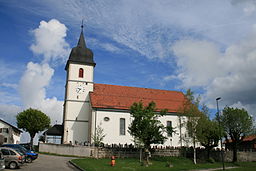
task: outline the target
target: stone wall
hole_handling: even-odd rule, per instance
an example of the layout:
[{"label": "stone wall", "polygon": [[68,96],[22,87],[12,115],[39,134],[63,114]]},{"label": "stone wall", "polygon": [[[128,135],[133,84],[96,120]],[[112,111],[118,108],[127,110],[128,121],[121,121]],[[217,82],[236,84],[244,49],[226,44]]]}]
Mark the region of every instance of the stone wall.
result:
[{"label": "stone wall", "polygon": [[[105,158],[109,158],[113,155],[118,158],[140,158],[141,150],[137,148],[121,147],[97,147],[87,146],[69,145],[57,144],[39,143],[39,152],[43,152],[59,154],[64,155],[70,155],[84,157]],[[192,148],[181,148],[183,149],[175,148],[154,148],[150,150],[152,157],[159,156],[163,157],[166,156],[173,156],[177,157],[181,156],[189,158],[193,158],[193,152]],[[256,161],[256,152],[238,152],[238,161]],[[197,149],[197,156],[198,160],[202,160],[202,161],[207,159],[207,154],[205,150],[201,149]],[[218,150],[214,151],[211,151],[210,156],[216,161],[221,161],[221,152]],[[230,162],[232,161],[233,154],[232,151],[225,151],[224,154],[225,161]]]},{"label": "stone wall", "polygon": [[[95,157],[100,158],[109,158],[113,155],[117,157],[118,158],[139,158],[141,154],[143,154],[142,150],[135,148],[97,148],[95,152]],[[178,156],[176,157],[181,156],[180,151],[181,150],[175,149],[151,149],[151,155],[152,157],[157,156]]]},{"label": "stone wall", "polygon": [[[238,157],[238,161],[245,162],[256,162],[256,152],[250,152],[246,151],[248,152],[239,152],[237,153]],[[229,152],[225,152],[225,161],[230,161],[231,163],[233,156],[233,152],[231,151],[227,151]]]},{"label": "stone wall", "polygon": [[[247,162],[256,161],[256,152],[245,151],[247,152],[238,151],[237,153],[237,157],[238,161],[244,162],[249,161]],[[210,153],[210,157],[214,159],[216,162],[220,162],[222,161],[221,152],[220,150],[212,150]],[[197,158],[202,161],[207,159],[207,152],[203,149],[197,149]],[[233,156],[233,151],[226,151],[223,153],[225,162],[232,162]],[[183,156],[189,158],[193,158],[193,153],[190,149],[185,156],[184,154]]]},{"label": "stone wall", "polygon": [[55,154],[68,155],[84,157],[92,157],[94,152],[93,148],[85,146],[75,146],[71,145],[57,144],[44,143],[40,143],[39,146],[39,152],[53,153]]}]

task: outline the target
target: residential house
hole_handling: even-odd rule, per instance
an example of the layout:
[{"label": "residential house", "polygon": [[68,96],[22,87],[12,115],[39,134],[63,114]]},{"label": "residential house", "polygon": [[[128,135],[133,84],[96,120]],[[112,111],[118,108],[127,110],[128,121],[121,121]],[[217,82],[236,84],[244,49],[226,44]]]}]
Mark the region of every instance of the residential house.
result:
[{"label": "residential house", "polygon": [[1,138],[2,143],[11,143],[16,144],[20,143],[20,135],[22,132],[21,130],[5,121],[1,119],[0,120],[0,134],[2,138]]}]

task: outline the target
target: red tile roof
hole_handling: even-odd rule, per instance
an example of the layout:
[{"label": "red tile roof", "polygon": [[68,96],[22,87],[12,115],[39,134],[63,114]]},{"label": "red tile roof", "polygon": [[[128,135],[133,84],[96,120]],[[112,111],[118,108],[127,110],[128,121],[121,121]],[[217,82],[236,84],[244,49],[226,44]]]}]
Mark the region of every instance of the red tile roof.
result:
[{"label": "red tile roof", "polygon": [[123,86],[114,85],[98,84],[94,84],[94,91],[90,93],[91,103],[93,108],[116,109],[126,109],[124,110],[130,109],[130,106],[135,102],[142,101],[144,105],[148,105],[153,100],[156,104],[156,108],[159,110],[164,109],[168,109],[168,112],[177,112],[182,108],[185,97],[183,93],[181,92],[164,90],[154,89],[143,88]]},{"label": "red tile roof", "polygon": [[245,141],[254,141],[252,140],[256,139],[256,135],[249,135],[251,136],[247,136],[242,140]]},{"label": "red tile roof", "polygon": [[[244,137],[243,142],[248,141],[252,141],[256,139],[256,135],[252,135]],[[230,139],[227,140],[223,143],[228,143],[226,142],[231,143],[232,143],[232,140]]]}]

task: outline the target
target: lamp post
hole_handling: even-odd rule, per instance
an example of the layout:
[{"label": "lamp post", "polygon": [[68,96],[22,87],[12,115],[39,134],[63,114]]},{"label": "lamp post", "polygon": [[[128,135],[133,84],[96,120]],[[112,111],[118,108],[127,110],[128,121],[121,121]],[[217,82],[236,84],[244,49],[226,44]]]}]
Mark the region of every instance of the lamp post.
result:
[{"label": "lamp post", "polygon": [[[221,98],[222,97],[218,97],[217,99],[216,97],[217,109],[217,115],[219,127],[219,132],[221,136],[221,129],[220,120],[220,116],[218,102]],[[223,170],[225,170],[224,159],[223,151],[222,148],[223,148],[222,145],[222,138],[220,135],[220,140],[221,150],[221,154],[222,162]]]}]

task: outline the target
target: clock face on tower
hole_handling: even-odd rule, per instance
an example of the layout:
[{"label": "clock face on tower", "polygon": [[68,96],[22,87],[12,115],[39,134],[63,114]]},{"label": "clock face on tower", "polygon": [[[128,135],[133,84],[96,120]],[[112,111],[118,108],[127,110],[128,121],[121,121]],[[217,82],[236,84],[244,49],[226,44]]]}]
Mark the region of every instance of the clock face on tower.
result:
[{"label": "clock face on tower", "polygon": [[85,92],[85,86],[84,85],[80,83],[80,84],[77,85],[76,89],[76,93],[80,94],[84,92]]}]

